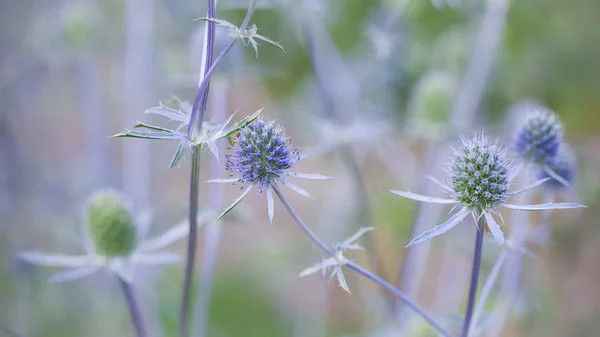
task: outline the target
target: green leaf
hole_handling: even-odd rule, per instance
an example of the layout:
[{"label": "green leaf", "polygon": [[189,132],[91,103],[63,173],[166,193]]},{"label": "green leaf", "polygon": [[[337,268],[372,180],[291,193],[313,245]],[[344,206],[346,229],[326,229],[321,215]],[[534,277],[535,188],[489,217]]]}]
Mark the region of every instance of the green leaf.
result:
[{"label": "green leaf", "polygon": [[174,167],[179,164],[180,161],[182,160],[189,145],[189,143],[186,138],[186,140],[182,140],[178,145],[176,152],[169,166],[170,168]]},{"label": "green leaf", "polygon": [[165,140],[181,140],[187,137],[183,134],[178,132],[175,133],[171,131],[168,132],[162,131],[136,132],[138,131],[125,130],[127,131],[110,136],[113,138],[138,138],[142,139]]},{"label": "green leaf", "polygon": [[244,128],[255,120],[260,114],[263,110],[265,108],[262,108],[257,111],[251,115],[246,117],[240,121],[234,124],[230,127],[224,130],[223,134],[225,134],[220,138],[228,137],[240,130]]},{"label": "green leaf", "polygon": [[176,133],[175,131],[168,129],[160,127],[147,124],[140,122],[139,122],[133,127],[136,128],[146,128],[152,130],[165,132],[170,133]]}]

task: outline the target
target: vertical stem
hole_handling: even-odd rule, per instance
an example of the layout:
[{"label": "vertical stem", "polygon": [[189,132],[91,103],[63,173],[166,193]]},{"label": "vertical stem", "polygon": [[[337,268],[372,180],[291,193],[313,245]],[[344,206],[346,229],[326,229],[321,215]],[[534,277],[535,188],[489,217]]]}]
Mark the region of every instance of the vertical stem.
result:
[{"label": "vertical stem", "polygon": [[477,291],[478,279],[479,277],[481,260],[483,239],[484,229],[484,217],[479,214],[480,216],[477,222],[476,231],[476,235],[474,255],[472,267],[471,280],[469,291],[469,295],[468,299],[466,312],[462,330],[461,337],[467,337],[468,335],[471,320]]},{"label": "vertical stem", "polygon": [[[207,226],[204,231],[204,240],[200,278],[198,285],[198,295],[195,304],[194,323],[192,331],[194,336],[203,337],[207,335],[207,327],[211,295],[213,284],[215,271],[217,263],[219,246],[221,238],[221,232],[222,226]],[[218,78],[213,81],[213,89],[210,93],[211,97],[211,110],[216,121],[224,121],[227,109],[227,98],[228,84],[226,78]],[[210,197],[210,206],[215,208],[220,207],[223,200],[223,184],[211,184],[209,193]],[[218,158],[211,157],[210,173],[211,177],[218,177],[219,173],[222,169]],[[216,144],[220,154],[225,151],[223,142]]]},{"label": "vertical stem", "polygon": [[122,278],[118,277],[118,280],[127,303],[129,311],[130,311],[131,319],[135,329],[135,333],[137,337],[145,337],[146,333],[140,311],[132,288],[130,284],[123,280]]},{"label": "vertical stem", "polygon": [[181,302],[180,314],[179,337],[185,337],[189,336],[189,316],[191,289],[195,260],[195,256],[197,241],[197,222],[198,202],[200,154],[200,149],[196,148],[193,153],[192,158],[191,179],[190,188],[189,219],[189,234],[186,255],[187,256]]},{"label": "vertical stem", "polygon": [[477,326],[487,300],[496,281],[504,263],[508,255],[508,251],[504,247],[498,256],[496,261],[493,266],[485,282],[480,294],[479,299],[475,307],[473,315],[471,324],[470,331],[477,329]]},{"label": "vertical stem", "polygon": [[[194,271],[195,257],[197,242],[197,223],[198,201],[200,153],[201,147],[195,148],[192,156],[191,179],[190,183],[189,224],[189,236],[186,254],[187,258],[186,262],[180,312],[180,316],[179,337],[188,337],[190,331],[189,320],[191,288]],[[199,88],[193,106],[188,127],[188,138],[192,138],[194,129],[201,130],[208,99],[209,85],[209,79],[207,75],[210,69],[213,65],[215,33],[215,23],[210,21],[206,23],[206,32],[203,53],[203,64],[200,73]],[[207,18],[214,18],[216,10],[216,0],[207,0]],[[197,125],[195,116],[198,108],[200,115]],[[204,83],[205,87],[201,88]]]}]

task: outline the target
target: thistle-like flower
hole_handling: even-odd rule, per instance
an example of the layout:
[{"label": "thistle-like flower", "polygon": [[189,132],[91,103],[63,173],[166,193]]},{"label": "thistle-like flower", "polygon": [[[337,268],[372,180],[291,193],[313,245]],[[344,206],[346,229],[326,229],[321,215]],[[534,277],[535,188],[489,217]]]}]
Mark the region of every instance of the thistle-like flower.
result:
[{"label": "thistle-like flower", "polygon": [[312,198],[310,194],[299,187],[289,182],[288,178],[321,179],[330,179],[328,177],[317,174],[310,174],[296,173],[288,171],[302,158],[301,154],[284,134],[284,129],[272,122],[259,121],[250,124],[239,132],[232,142],[231,152],[226,156],[227,160],[226,169],[236,178],[208,180],[214,183],[240,183],[245,191],[228,207],[217,217],[217,221],[231,210],[257,185],[260,192],[266,191],[269,217],[272,224],[274,209],[273,189],[278,187],[279,182],[305,197]]},{"label": "thistle-like flower", "polygon": [[117,275],[127,282],[132,283],[134,278],[135,268],[139,265],[158,265],[176,263],[180,260],[177,254],[159,250],[181,238],[181,235],[172,235],[171,231],[150,240],[144,239],[148,231],[150,217],[147,212],[134,219],[126,201],[116,192],[109,190],[96,193],[91,197],[86,210],[86,225],[83,230],[85,255],[68,255],[48,253],[37,251],[28,251],[17,254],[20,258],[27,262],[38,265],[67,268],[68,270],[59,273],[50,278],[50,282],[56,283],[73,281],[90,275],[102,269]]},{"label": "thistle-like flower", "polygon": [[330,281],[336,276],[339,286],[349,293],[350,291],[345,280],[342,270],[342,268],[348,261],[344,255],[344,252],[348,250],[365,250],[355,242],[367,232],[375,230],[375,227],[362,227],[354,235],[340,243],[333,246],[335,252],[334,256],[321,260],[323,261],[302,271],[299,275],[301,277],[310,275],[320,271],[324,277],[329,268],[333,269],[329,279]]},{"label": "thistle-like flower", "polygon": [[560,147],[563,142],[563,127],[557,115],[552,111],[538,103],[525,101],[525,103],[521,103],[522,110],[526,108],[527,110],[517,126],[516,136],[514,148],[520,158],[527,162],[540,166],[548,175],[564,185],[568,187],[568,182],[555,172],[552,168],[557,164],[556,162]]},{"label": "thistle-like flower", "polygon": [[461,222],[471,213],[476,220],[483,216],[487,222],[487,226],[498,244],[502,245],[504,241],[504,234],[492,214],[500,215],[498,211],[499,206],[519,210],[536,211],[550,209],[580,208],[585,206],[575,203],[551,203],[532,205],[514,205],[506,202],[509,197],[525,192],[546,182],[549,178],[539,180],[520,190],[509,192],[515,173],[513,163],[506,158],[506,150],[498,146],[497,141],[492,142],[482,133],[476,135],[472,138],[463,138],[461,149],[453,149],[453,157],[447,169],[449,186],[432,178],[431,179],[446,191],[450,195],[448,199],[430,197],[403,191],[390,190],[392,193],[418,201],[442,204],[455,204],[459,210],[449,220],[434,228],[419,235],[410,241],[408,246],[419,243],[446,232]]}]

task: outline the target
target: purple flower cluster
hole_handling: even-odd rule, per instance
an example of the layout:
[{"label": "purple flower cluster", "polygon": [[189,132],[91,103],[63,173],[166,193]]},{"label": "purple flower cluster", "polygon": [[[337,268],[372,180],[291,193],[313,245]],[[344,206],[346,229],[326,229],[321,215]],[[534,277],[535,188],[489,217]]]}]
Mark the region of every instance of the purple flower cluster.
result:
[{"label": "purple flower cluster", "polygon": [[558,153],[563,138],[562,126],[558,118],[555,113],[545,108],[538,108],[526,114],[523,119],[521,126],[518,128],[517,133],[515,148],[520,157],[531,162],[542,165],[553,165]]},{"label": "purple flower cluster", "polygon": [[257,184],[261,193],[264,188],[270,184],[274,184],[281,178],[284,173],[300,160],[300,153],[284,134],[284,129],[274,125],[273,121],[266,123],[261,120],[249,125],[241,131],[233,142],[231,153],[226,156],[227,160],[226,169],[230,172],[233,177],[236,172],[239,177],[239,182],[243,184]]}]

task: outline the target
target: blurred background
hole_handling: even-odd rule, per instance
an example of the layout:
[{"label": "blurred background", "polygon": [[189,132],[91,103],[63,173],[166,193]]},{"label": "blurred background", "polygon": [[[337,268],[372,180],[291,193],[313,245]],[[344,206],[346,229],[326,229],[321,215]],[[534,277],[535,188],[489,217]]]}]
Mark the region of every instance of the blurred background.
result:
[{"label": "blurred background", "polygon": [[[331,181],[299,181],[316,201],[288,195],[299,213],[326,242],[336,243],[353,234],[360,225],[378,227],[360,241],[368,249],[348,256],[402,288],[447,327],[457,330],[464,311],[472,256],[473,227],[468,223],[412,252],[419,256],[408,259],[407,243],[414,223],[426,230],[443,220],[450,209],[426,206],[389,194],[385,189],[401,189],[441,196],[442,192],[423,177],[428,174],[442,179],[448,145],[455,145],[458,135],[484,129],[510,147],[513,104],[534,99],[554,110],[564,122],[566,138],[576,154],[576,177],[572,187],[529,195],[535,201],[552,192],[558,200],[580,201],[588,206],[585,210],[526,216],[504,212],[507,232],[522,224],[537,233],[527,246],[538,258],[513,259],[508,268],[523,270],[512,289],[509,271],[502,274],[487,306],[493,313],[514,294],[502,326],[488,329],[484,336],[598,336],[600,311],[600,228],[597,223],[600,194],[600,35],[597,26],[600,2],[593,0],[445,0],[260,0],[253,19],[262,34],[282,43],[285,53],[263,42],[257,53],[239,44],[227,57],[212,81],[207,118],[222,121],[237,109],[239,118],[264,107],[263,118],[276,118],[300,150],[311,155],[298,164],[297,171],[333,176]],[[113,187],[125,192],[138,211],[153,210],[152,233],[157,234],[186,219],[189,193],[189,158],[176,168],[168,168],[177,143],[107,138],[140,120],[166,126],[169,122],[142,112],[175,96],[193,102],[197,84],[205,24],[192,19],[206,15],[205,0],[23,0],[0,1],[0,322],[27,336],[133,336],[127,310],[114,278],[103,273],[69,284],[49,284],[46,279],[57,270],[25,264],[14,256],[20,251],[32,249],[73,254],[81,253],[82,209],[89,194],[100,188]],[[374,284],[346,271],[352,296],[318,275],[298,279],[298,272],[324,258],[276,201],[274,225],[269,225],[264,195],[254,191],[218,229],[199,230],[198,279],[203,277],[207,260],[217,261],[205,321],[197,318],[197,336],[436,336]],[[183,265],[139,271],[136,288],[152,336],[175,336]],[[239,195],[239,187],[227,185],[216,192],[203,183],[200,192],[202,206],[222,208]],[[216,16],[240,25],[249,1],[245,0],[219,0]],[[201,180],[226,176],[224,140],[218,166],[208,154],[202,157]],[[481,279],[482,283],[501,249],[486,241]],[[217,28],[217,52],[230,40],[224,28]],[[171,249],[184,253],[183,240]]]}]

